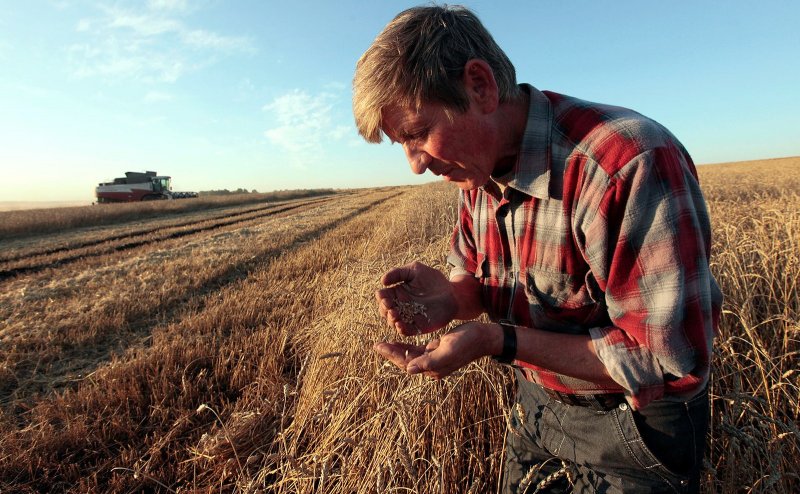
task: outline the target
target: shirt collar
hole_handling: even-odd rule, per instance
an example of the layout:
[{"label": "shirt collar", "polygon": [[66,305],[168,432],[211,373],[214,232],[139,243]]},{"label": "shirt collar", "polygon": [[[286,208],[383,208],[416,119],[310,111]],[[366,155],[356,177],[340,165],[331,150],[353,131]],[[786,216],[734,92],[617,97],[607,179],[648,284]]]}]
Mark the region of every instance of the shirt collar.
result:
[{"label": "shirt collar", "polygon": [[552,124],[552,109],[549,99],[540,91],[527,83],[519,86],[530,95],[527,122],[515,167],[509,172],[502,176],[492,179],[533,197],[541,199],[549,197],[549,188],[551,172],[549,160],[550,156],[550,131]]}]

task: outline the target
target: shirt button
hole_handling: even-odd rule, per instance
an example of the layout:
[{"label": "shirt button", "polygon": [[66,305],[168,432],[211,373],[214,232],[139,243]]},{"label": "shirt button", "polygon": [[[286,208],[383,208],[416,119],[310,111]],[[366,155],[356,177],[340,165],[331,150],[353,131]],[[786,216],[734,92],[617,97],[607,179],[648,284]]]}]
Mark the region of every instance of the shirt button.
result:
[{"label": "shirt button", "polygon": [[626,402],[622,402],[624,403],[619,404],[619,408],[621,411],[625,411],[628,409],[628,405]]}]

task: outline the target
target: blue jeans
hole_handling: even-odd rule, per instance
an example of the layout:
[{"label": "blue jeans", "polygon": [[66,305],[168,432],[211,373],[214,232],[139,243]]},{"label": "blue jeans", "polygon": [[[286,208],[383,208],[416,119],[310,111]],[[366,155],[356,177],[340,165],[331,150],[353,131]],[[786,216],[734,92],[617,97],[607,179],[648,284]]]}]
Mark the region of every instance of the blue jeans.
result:
[{"label": "blue jeans", "polygon": [[626,402],[606,412],[580,406],[566,405],[549,397],[539,385],[528,381],[517,371],[518,392],[511,411],[510,429],[506,436],[506,459],[502,493],[562,492],[603,493],[691,493],[699,491],[699,478],[709,420],[708,394],[705,390],[687,402],[656,401],[639,411],[633,411]]}]

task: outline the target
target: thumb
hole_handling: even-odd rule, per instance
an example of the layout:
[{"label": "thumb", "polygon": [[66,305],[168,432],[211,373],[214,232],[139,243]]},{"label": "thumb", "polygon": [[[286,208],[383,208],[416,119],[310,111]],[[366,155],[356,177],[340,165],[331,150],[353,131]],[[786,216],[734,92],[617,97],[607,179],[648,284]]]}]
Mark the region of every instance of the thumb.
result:
[{"label": "thumb", "polygon": [[433,352],[427,352],[422,355],[410,361],[406,368],[407,374],[416,374],[424,372],[435,371],[437,370],[439,366],[438,359],[433,354]]},{"label": "thumb", "polygon": [[381,282],[385,286],[389,286],[398,283],[405,283],[410,282],[413,278],[411,271],[408,266],[403,266],[392,269],[383,275]]}]

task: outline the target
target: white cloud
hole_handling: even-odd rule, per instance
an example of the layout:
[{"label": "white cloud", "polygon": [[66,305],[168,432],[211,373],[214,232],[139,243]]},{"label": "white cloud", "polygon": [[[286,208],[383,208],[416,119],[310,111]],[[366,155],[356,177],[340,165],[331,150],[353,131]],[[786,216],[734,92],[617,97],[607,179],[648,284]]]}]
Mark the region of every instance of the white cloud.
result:
[{"label": "white cloud", "polygon": [[48,98],[54,95],[54,92],[50,89],[35,85],[24,83],[13,83],[8,86],[16,93],[30,97],[40,99]]},{"label": "white cloud", "polygon": [[55,8],[58,10],[64,10],[70,7],[70,2],[62,0],[51,0],[49,3]]},{"label": "white cloud", "polygon": [[256,88],[252,81],[248,78],[244,78],[237,84],[236,88],[236,92],[234,96],[234,101],[243,102],[252,99],[256,93]]},{"label": "white cloud", "polygon": [[73,69],[73,76],[80,78],[101,77],[110,78],[133,78],[149,83],[172,83],[178,80],[182,75],[193,67],[187,66],[185,61],[168,53],[162,53],[151,49],[142,43],[126,43],[114,38],[110,38],[101,46],[83,44],[70,46],[67,50],[68,56],[72,59]]},{"label": "white cloud", "polygon": [[157,91],[149,91],[142,100],[146,103],[156,103],[170,101],[173,99],[173,96],[169,93]]},{"label": "white cloud", "polygon": [[67,52],[74,77],[80,78],[99,77],[132,79],[150,83],[162,82],[173,83],[187,73],[213,64],[223,55],[255,52],[253,42],[248,38],[240,36],[228,36],[218,33],[188,26],[180,16],[188,9],[186,1],[168,0],[154,0],[149,3],[149,9],[134,11],[113,6],[100,6],[101,13],[97,18],[81,18],[76,27],[76,31],[82,34],[87,41],[67,47]]},{"label": "white cloud", "polygon": [[215,33],[203,30],[183,30],[180,34],[183,41],[188,45],[199,48],[209,48],[221,51],[228,51],[251,52],[255,51],[252,43],[249,39],[242,37],[221,36]]},{"label": "white cloud", "polygon": [[186,0],[148,0],[148,7],[153,10],[176,11],[183,11],[187,10],[188,5]]},{"label": "white cloud", "polygon": [[76,31],[79,32],[86,32],[90,30],[92,25],[92,23],[90,19],[81,19],[78,23],[76,27]]},{"label": "white cloud", "polygon": [[340,125],[333,127],[330,133],[331,137],[336,140],[341,140],[350,135],[351,135],[353,129],[351,127]]},{"label": "white cloud", "polygon": [[124,12],[118,12],[112,16],[108,25],[111,28],[130,28],[135,34],[146,37],[156,36],[162,34],[174,32],[179,32],[184,29],[182,24],[178,21],[167,18],[161,18],[155,15],[145,14],[140,15]]},{"label": "white cloud", "polygon": [[332,91],[341,92],[349,89],[349,85],[345,83],[337,81],[333,81],[325,85],[325,88]]},{"label": "white cloud", "polygon": [[265,137],[275,146],[286,152],[293,165],[301,168],[305,168],[324,159],[326,145],[342,140],[352,130],[347,127],[335,124],[333,115],[335,104],[339,101],[339,97],[333,93],[325,92],[313,95],[299,89],[294,90],[277,98],[270,103],[264,106],[263,110],[273,115],[278,125],[264,132]]}]

